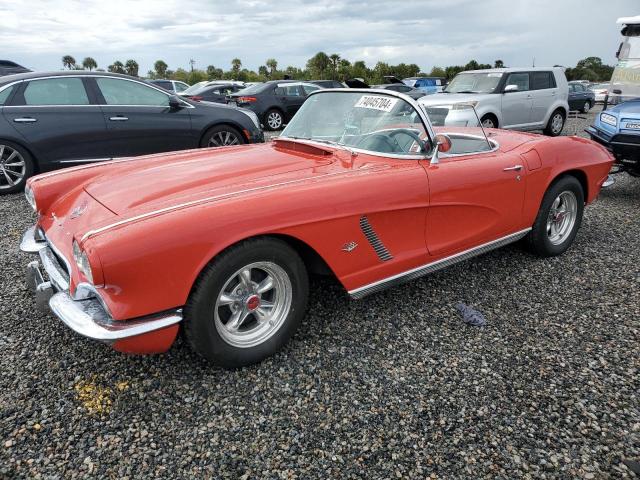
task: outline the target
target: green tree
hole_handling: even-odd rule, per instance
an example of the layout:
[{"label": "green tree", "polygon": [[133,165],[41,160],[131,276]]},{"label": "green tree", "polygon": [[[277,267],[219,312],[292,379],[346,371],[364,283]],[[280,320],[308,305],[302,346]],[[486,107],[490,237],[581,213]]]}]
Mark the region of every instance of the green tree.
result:
[{"label": "green tree", "polygon": [[329,56],[331,63],[332,79],[336,80],[338,77],[338,69],[339,63],[341,58],[339,54],[335,53],[334,53]]},{"label": "green tree", "polygon": [[85,57],[83,61],[82,62],[82,66],[86,69],[90,71],[96,68],[97,68],[97,64],[96,60],[91,57]]},{"label": "green tree", "polygon": [[75,58],[70,55],[66,55],[62,57],[62,59],[63,67],[68,69],[71,70],[75,68],[76,62]]},{"label": "green tree", "polygon": [[494,61],[494,68],[504,68],[505,66],[503,60],[499,60],[499,59]]},{"label": "green tree", "polygon": [[238,58],[234,58],[231,62],[232,70],[235,74],[239,73],[241,68],[242,64],[241,60]]},{"label": "green tree", "polygon": [[108,71],[114,73],[120,73],[122,74],[126,73],[123,63],[117,60],[112,64],[108,66]]},{"label": "green tree", "polygon": [[187,82],[191,85],[208,79],[208,77],[207,73],[203,71],[198,69],[195,69],[190,72],[189,73],[186,84]]},{"label": "green tree", "polygon": [[269,70],[269,74],[272,78],[273,77],[277,70],[277,62],[274,58],[270,58],[266,60],[265,64],[266,66]]},{"label": "green tree", "polygon": [[170,78],[188,83],[189,76],[189,72],[182,68],[178,68],[175,72],[173,72],[171,76],[167,75],[167,78]]},{"label": "green tree", "polygon": [[128,75],[134,76],[138,76],[139,65],[138,64],[135,60],[131,59],[130,59],[128,60],[127,60],[124,66],[125,70]]},{"label": "green tree", "polygon": [[260,65],[258,69],[258,75],[259,75],[265,79],[265,80],[269,78],[270,75],[267,66],[263,65]]},{"label": "green tree", "polygon": [[216,67],[212,65],[208,65],[206,71],[208,79],[211,80],[221,79],[223,76],[223,70]]},{"label": "green tree", "polygon": [[311,77],[318,79],[325,79],[327,71],[331,62],[330,58],[325,52],[319,52],[307,61],[307,68]]},{"label": "green tree", "polygon": [[156,78],[165,78],[167,75],[168,65],[162,60],[157,60],[154,64],[154,68],[156,76]]},{"label": "green tree", "polygon": [[446,74],[445,69],[442,68],[437,66],[434,66],[431,70],[428,76],[437,77],[446,77]]}]

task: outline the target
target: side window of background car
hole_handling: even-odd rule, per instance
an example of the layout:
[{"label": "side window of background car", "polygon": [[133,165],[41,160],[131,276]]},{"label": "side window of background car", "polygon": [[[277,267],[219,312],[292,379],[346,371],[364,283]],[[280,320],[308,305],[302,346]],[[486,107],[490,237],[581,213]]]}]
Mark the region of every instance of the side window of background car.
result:
[{"label": "side window of background car", "polygon": [[305,95],[309,95],[312,92],[320,89],[320,87],[318,86],[306,84],[303,84],[302,87],[304,91]]},{"label": "side window of background car", "polygon": [[107,105],[155,106],[169,106],[169,96],[155,89],[136,82],[113,78],[101,77],[96,79],[99,88],[105,100]]},{"label": "side window of background car", "polygon": [[11,86],[7,88],[0,92],[0,106],[4,105],[6,103],[14,88],[14,86]]},{"label": "side window of background car", "polygon": [[284,84],[286,85],[281,85],[276,88],[275,90],[275,94],[277,95],[290,96],[288,97],[294,96],[296,97],[301,96],[300,89],[299,91],[298,85],[288,85]]},{"label": "side window of background car", "polygon": [[509,76],[505,85],[515,85],[518,87],[518,91],[525,91],[529,90],[529,73],[511,73]]},{"label": "side window of background car", "polygon": [[531,72],[531,84],[532,82],[531,89],[533,90],[537,90],[553,88],[555,86],[552,81],[552,76],[551,72]]},{"label": "side window of background car", "polygon": [[56,77],[56,78],[37,80],[33,80],[28,83],[23,93],[26,105],[87,105],[90,103],[81,78]]}]

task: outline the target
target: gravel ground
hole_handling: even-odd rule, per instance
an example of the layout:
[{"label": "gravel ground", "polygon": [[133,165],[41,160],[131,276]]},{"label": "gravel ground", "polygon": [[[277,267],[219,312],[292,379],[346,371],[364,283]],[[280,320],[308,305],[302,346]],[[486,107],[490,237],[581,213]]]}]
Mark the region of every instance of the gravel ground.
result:
[{"label": "gravel ground", "polygon": [[[0,197],[0,277],[0,477],[15,478],[439,478],[633,478],[633,474],[621,463],[621,458],[640,458],[640,221],[640,182],[624,175],[588,210],[573,249],[560,258],[539,260],[514,245],[361,301],[350,301],[334,282],[320,280],[313,282],[308,315],[298,334],[283,352],[259,365],[232,372],[210,367],[180,342],[164,356],[128,357],[72,333],[51,315],[39,314],[22,278],[28,255],[16,253],[21,234],[34,220],[21,195]],[[489,322],[483,329],[462,323],[454,307],[459,300],[479,309]],[[589,124],[589,118],[569,122],[569,132],[579,123]]]}]

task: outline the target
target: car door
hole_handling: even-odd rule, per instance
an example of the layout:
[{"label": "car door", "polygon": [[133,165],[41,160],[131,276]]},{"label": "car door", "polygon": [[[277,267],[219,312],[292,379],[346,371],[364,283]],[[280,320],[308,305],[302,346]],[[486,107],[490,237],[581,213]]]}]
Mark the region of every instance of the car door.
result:
[{"label": "car door", "polygon": [[530,78],[528,72],[519,72],[515,73],[510,73],[507,78],[504,89],[512,85],[518,86],[516,91],[509,91],[503,90],[502,99],[502,123],[501,127],[507,128],[526,125],[530,123],[531,113],[533,102],[530,90]]},{"label": "car door", "polygon": [[532,101],[531,118],[531,123],[541,126],[543,126],[546,119],[551,114],[550,109],[554,104],[558,94],[558,90],[553,73],[550,71],[535,71],[530,72]]},{"label": "car door", "polygon": [[430,197],[425,236],[429,253],[438,257],[449,255],[499,239],[522,229],[522,212],[525,190],[525,164],[518,155],[500,153],[494,148],[489,152],[485,138],[451,132],[452,147],[450,155],[441,154],[437,165],[426,160],[425,167],[429,179]]},{"label": "car door", "polygon": [[112,155],[109,145],[108,133],[100,107],[94,103],[91,92],[86,89],[86,78],[65,75],[32,80],[22,83],[10,103],[1,110],[8,123],[12,125],[23,138],[28,149],[33,153],[41,167],[47,169],[46,164],[67,163],[105,159]]},{"label": "car door", "polygon": [[306,97],[300,84],[296,83],[290,84],[284,83],[286,84],[281,84],[276,88],[275,93],[278,96],[288,121],[295,114],[305,101]]},{"label": "car door", "polygon": [[192,131],[190,113],[191,106],[183,101],[183,108],[173,109],[169,106],[170,94],[135,80],[111,77],[91,77],[101,105],[102,113],[110,135],[110,146],[115,156],[131,156],[193,148],[198,146],[198,136]]},{"label": "car door", "polygon": [[568,87],[569,88],[568,92],[568,99],[569,109],[573,111],[577,109],[578,99],[579,93],[578,95],[577,89],[575,84],[569,84]]}]

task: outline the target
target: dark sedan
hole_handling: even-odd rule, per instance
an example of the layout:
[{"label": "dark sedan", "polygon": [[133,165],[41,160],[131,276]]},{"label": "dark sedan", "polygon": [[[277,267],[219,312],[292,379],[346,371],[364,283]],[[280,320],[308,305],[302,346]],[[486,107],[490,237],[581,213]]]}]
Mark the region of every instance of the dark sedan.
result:
[{"label": "dark sedan", "polygon": [[185,98],[189,98],[194,101],[203,101],[226,104],[227,102],[227,97],[232,94],[243,90],[244,86],[232,83],[218,83],[214,84],[207,84],[196,89],[189,89],[181,93],[181,96]]},{"label": "dark sedan", "polygon": [[0,60],[0,76],[3,76],[16,74],[29,72],[32,71],[12,61],[6,60]]},{"label": "dark sedan", "polygon": [[580,111],[586,114],[595,104],[595,93],[586,87],[588,86],[580,82],[568,82],[569,90],[568,99],[569,109],[572,111]]},{"label": "dark sedan", "polygon": [[289,121],[302,105],[310,93],[323,87],[311,83],[292,80],[275,80],[251,86],[229,96],[231,102],[243,107],[249,108],[255,112],[264,124],[266,130],[278,130],[283,127],[285,123]]},{"label": "dark sedan", "polygon": [[28,73],[0,78],[0,194],[21,191],[29,175],[81,163],[107,160],[117,157],[125,157],[201,147],[222,146],[265,141],[258,119],[253,112],[225,105],[195,102],[179,98],[164,90],[133,77],[108,73],[67,71],[50,73]]}]

